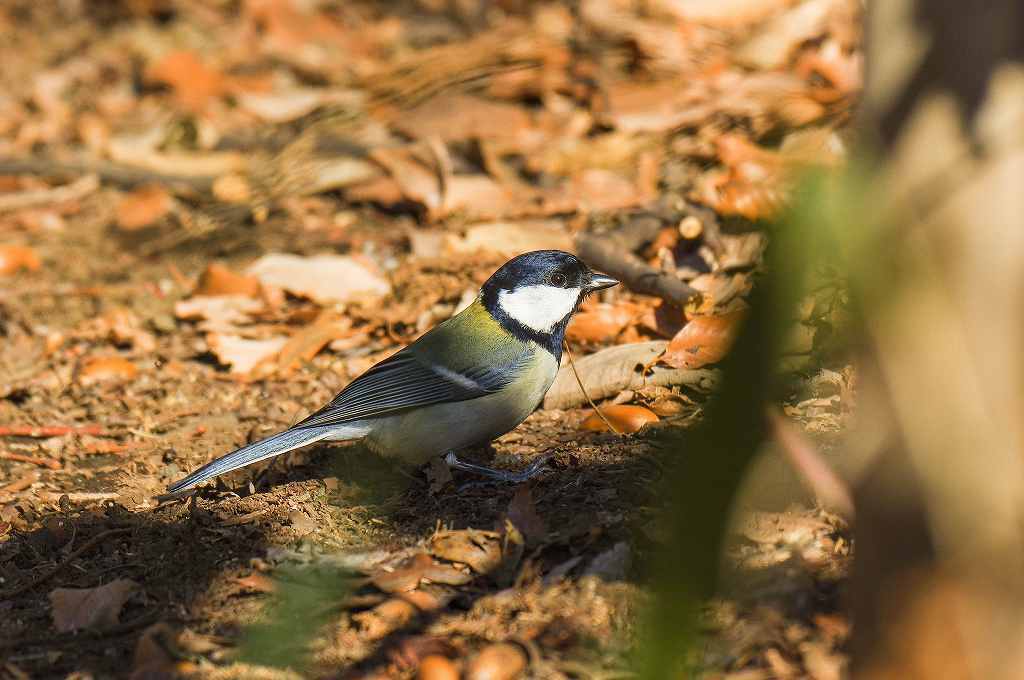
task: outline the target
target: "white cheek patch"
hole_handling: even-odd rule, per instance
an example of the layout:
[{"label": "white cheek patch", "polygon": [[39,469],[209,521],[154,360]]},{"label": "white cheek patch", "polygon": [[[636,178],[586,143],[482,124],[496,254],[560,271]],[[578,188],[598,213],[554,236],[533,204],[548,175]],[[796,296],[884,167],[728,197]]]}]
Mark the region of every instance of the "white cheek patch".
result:
[{"label": "white cheek patch", "polygon": [[545,285],[524,286],[514,291],[501,290],[498,297],[498,303],[502,310],[515,320],[534,331],[549,332],[563,319],[573,311],[581,292],[580,288],[561,288]]}]

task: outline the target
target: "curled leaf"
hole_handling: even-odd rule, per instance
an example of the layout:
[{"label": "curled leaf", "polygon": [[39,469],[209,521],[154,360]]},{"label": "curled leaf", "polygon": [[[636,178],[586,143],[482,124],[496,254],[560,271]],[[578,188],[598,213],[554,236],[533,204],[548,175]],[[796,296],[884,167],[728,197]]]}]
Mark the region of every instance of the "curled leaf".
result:
[{"label": "curled leaf", "polygon": [[116,219],[118,227],[125,231],[132,231],[144,228],[155,223],[169,213],[173,207],[174,199],[166,189],[159,185],[152,184],[140,187],[123,197],[117,206]]},{"label": "curled leaf", "polygon": [[569,340],[579,342],[601,342],[613,339],[620,333],[643,311],[639,306],[627,303],[617,304],[600,303],[577,313],[567,327],[566,336]]},{"label": "curled leaf", "polygon": [[100,382],[115,381],[126,381],[134,379],[138,373],[137,367],[131,362],[120,357],[96,357],[88,360],[79,371],[78,378],[81,385],[92,385]]},{"label": "curled leaf", "polygon": [[[600,407],[600,411],[618,433],[635,433],[649,423],[658,422],[658,416],[647,408],[635,405],[613,404]],[[609,431],[607,423],[595,412],[588,416],[581,425],[583,430],[603,432]]]},{"label": "curled leaf", "polygon": [[662,361],[672,367],[696,369],[720,361],[727,353],[735,339],[745,311],[741,309],[721,315],[695,317],[671,340]]},{"label": "curled leaf", "polygon": [[41,263],[35,252],[30,248],[25,246],[9,245],[2,245],[0,248],[0,276],[10,275],[18,272],[22,270],[35,271],[41,267]]},{"label": "curled leaf", "polygon": [[253,298],[260,297],[261,287],[259,279],[254,276],[241,275],[233,271],[223,264],[214,262],[208,265],[200,277],[193,295],[200,296],[210,296],[241,295]]}]

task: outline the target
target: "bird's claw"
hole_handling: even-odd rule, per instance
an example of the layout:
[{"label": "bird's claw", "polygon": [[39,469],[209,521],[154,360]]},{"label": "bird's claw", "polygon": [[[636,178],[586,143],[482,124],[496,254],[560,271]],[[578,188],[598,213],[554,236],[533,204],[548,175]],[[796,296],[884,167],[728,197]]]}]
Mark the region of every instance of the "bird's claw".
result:
[{"label": "bird's claw", "polygon": [[534,461],[522,471],[517,472],[495,469],[462,461],[452,451],[445,455],[444,461],[450,468],[468,472],[507,483],[521,483],[535,477],[545,468],[548,461],[552,458],[552,454],[546,454]]}]

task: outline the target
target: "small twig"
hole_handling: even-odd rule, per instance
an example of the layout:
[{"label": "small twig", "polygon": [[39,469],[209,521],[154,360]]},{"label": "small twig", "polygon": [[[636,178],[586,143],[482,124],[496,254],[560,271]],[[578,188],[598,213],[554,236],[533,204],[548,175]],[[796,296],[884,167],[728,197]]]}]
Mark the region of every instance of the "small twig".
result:
[{"label": "small twig", "polygon": [[20,436],[44,438],[73,434],[102,436],[106,434],[103,428],[99,425],[73,426],[38,426],[17,425],[13,426],[0,426],[0,436]]},{"label": "small twig", "polygon": [[613,236],[597,236],[590,234],[580,234],[576,242],[580,257],[592,267],[620,279],[632,290],[638,293],[654,295],[682,307],[692,298],[699,296],[699,292],[672,274],[659,271],[634,254],[630,248],[624,246]]},{"label": "small twig", "polygon": [[55,470],[59,470],[62,466],[60,462],[53,459],[43,458],[11,452],[0,452],[0,459],[29,463]]},{"label": "small twig", "polygon": [[563,340],[563,346],[567,355],[573,373],[576,379],[578,385],[582,393],[590,405],[601,419],[614,434],[622,434],[612,424],[600,410],[591,398],[583,384],[576,368],[573,356],[567,342]]},{"label": "small twig", "polygon": [[20,595],[45,582],[54,576],[63,568],[71,562],[106,539],[112,536],[131,532],[131,528],[118,528],[105,531],[98,534],[64,558],[48,571],[20,586],[0,592],[0,600],[6,600]]},{"label": "small twig", "polygon": [[88,174],[66,185],[45,189],[31,190],[7,194],[0,196],[0,212],[18,210],[37,206],[58,204],[80,199],[97,190],[100,185],[98,176],[94,174]]}]

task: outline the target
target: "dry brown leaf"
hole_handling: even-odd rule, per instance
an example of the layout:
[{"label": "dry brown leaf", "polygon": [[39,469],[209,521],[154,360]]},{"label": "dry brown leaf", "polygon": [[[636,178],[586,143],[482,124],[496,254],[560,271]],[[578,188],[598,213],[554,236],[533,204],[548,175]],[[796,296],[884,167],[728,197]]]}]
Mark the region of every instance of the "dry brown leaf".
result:
[{"label": "dry brown leaf", "polygon": [[530,118],[523,107],[506,103],[491,101],[471,95],[456,93],[435,97],[411,111],[406,112],[394,122],[396,127],[410,136],[422,139],[437,137],[445,141],[457,141],[469,139],[495,139],[518,140],[529,132],[532,126]]},{"label": "dry brown leaf", "polygon": [[178,101],[185,107],[192,111],[198,112],[205,109],[210,99],[220,96],[225,91],[225,80],[221,72],[203,63],[194,52],[186,51],[177,51],[169,53],[146,69],[146,79],[151,82],[166,84],[171,87]]},{"label": "dry brown leaf", "polygon": [[286,123],[297,119],[313,111],[326,102],[329,98],[325,90],[313,88],[295,88],[288,90],[262,94],[240,93],[236,98],[240,108],[267,123]]},{"label": "dry brown leaf", "polygon": [[40,270],[41,262],[34,250],[26,246],[10,245],[0,245],[0,276],[6,276],[11,275],[23,270],[32,271]]},{"label": "dry brown leaf", "polygon": [[138,368],[131,362],[120,357],[96,357],[86,361],[78,373],[78,380],[83,385],[91,385],[102,382],[115,381],[126,381],[134,379],[138,373]]},{"label": "dry brown leaf", "polygon": [[177,660],[177,648],[176,635],[169,625],[164,623],[156,623],[144,630],[136,643],[131,674],[128,680],[173,680],[187,676],[196,672],[198,668],[190,662]]},{"label": "dry brown leaf", "polygon": [[367,297],[376,297],[388,294],[392,288],[387,279],[364,261],[351,257],[332,255],[319,255],[308,257],[279,253],[271,253],[262,257],[250,266],[246,272],[257,277],[263,284],[283,289],[295,295],[306,297],[318,303],[346,302]]},{"label": "dry brown leaf", "polygon": [[254,276],[247,276],[236,273],[221,263],[215,262],[208,265],[200,276],[195,289],[192,293],[193,296],[229,296],[236,295],[254,298],[260,297],[262,289],[259,279]]},{"label": "dry brown leaf", "polygon": [[409,148],[377,148],[370,152],[370,157],[385,168],[401,190],[403,197],[424,205],[430,215],[438,215],[442,213],[443,201],[441,179],[437,171],[427,166],[415,157]]},{"label": "dry brown leaf", "polygon": [[772,70],[784,67],[800,45],[822,35],[826,29],[827,21],[835,6],[845,0],[808,0],[797,4],[783,13],[777,15],[763,26],[759,27],[754,36],[740,47],[736,55],[737,61],[753,68],[761,70]]},{"label": "dry brown leaf", "polygon": [[454,213],[463,213],[468,217],[479,219],[492,219],[516,213],[518,209],[514,195],[499,183],[484,174],[473,174],[471,175],[452,175],[446,178],[442,206],[439,212],[430,215],[433,220]]},{"label": "dry brown leaf", "polygon": [[57,588],[50,592],[49,597],[51,603],[54,626],[58,632],[68,632],[85,629],[92,630],[100,630],[117,624],[120,612],[127,600],[138,588],[138,584],[128,579],[119,579],[94,588]]},{"label": "dry brown leaf", "polygon": [[151,184],[137,188],[123,197],[118,204],[117,208],[116,219],[118,227],[125,231],[134,231],[154,224],[168,214],[174,208],[174,200],[170,193],[161,185]]},{"label": "dry brown leaf", "polygon": [[418,613],[417,607],[410,602],[397,598],[392,598],[365,612],[361,612],[352,616],[352,620],[357,623],[369,640],[376,640],[386,636],[410,622]]},{"label": "dry brown leaf", "polygon": [[302,362],[310,360],[332,341],[348,337],[353,334],[350,319],[340,319],[332,315],[326,315],[293,335],[284,345],[275,357],[262,361],[253,371],[253,377],[264,377],[274,374],[288,375]]},{"label": "dry brown leaf", "polygon": [[576,314],[570,322],[566,330],[567,339],[577,342],[603,342],[612,340],[617,336],[629,325],[638,319],[645,311],[645,307],[627,302],[619,302],[614,304],[604,303],[592,304]]},{"label": "dry brown leaf", "polygon": [[425,570],[433,564],[432,558],[427,553],[418,553],[401,566],[390,571],[381,570],[374,574],[371,580],[376,587],[384,592],[391,593],[410,591],[416,589],[424,575]]},{"label": "dry brown leaf", "polygon": [[431,538],[430,549],[432,554],[440,558],[465,564],[480,574],[487,574],[502,563],[502,554],[499,534],[495,532],[470,529],[438,532]]},{"label": "dry brown leaf", "polygon": [[505,513],[508,520],[512,522],[523,535],[528,545],[536,545],[542,542],[547,535],[547,529],[544,521],[537,512],[529,485],[521,484],[516,490]]},{"label": "dry brown leaf", "polygon": [[224,202],[240,204],[249,202],[252,198],[252,189],[249,182],[243,174],[237,173],[230,173],[221,176],[216,179],[212,186],[212,193],[219,200]]},{"label": "dry brown leaf", "polygon": [[572,241],[562,222],[557,220],[528,220],[516,222],[493,222],[474,225],[467,230],[465,237],[450,236],[447,240],[448,247],[455,252],[464,253],[487,250],[511,257],[533,250],[548,249],[572,250]]},{"label": "dry brown leaf", "polygon": [[277,591],[277,583],[272,579],[263,574],[258,573],[254,573],[247,576],[235,579],[236,583],[246,589],[254,592],[263,593],[272,593]]},{"label": "dry brown leaf", "polygon": [[735,28],[758,22],[774,14],[789,4],[791,0],[657,0],[653,4],[683,20],[696,22],[723,28]]},{"label": "dry brown leaf", "polygon": [[468,664],[465,675],[466,680],[513,680],[521,676],[527,665],[527,658],[525,652],[517,645],[509,643],[494,643],[483,648]]},{"label": "dry brown leaf", "polygon": [[635,405],[617,404],[610,404],[599,407],[604,419],[597,413],[591,413],[581,424],[581,428],[588,431],[607,432],[609,429],[605,419],[613,426],[618,433],[636,433],[648,424],[659,421],[658,416],[647,408]]},{"label": "dry brown leaf", "polygon": [[175,303],[175,314],[179,319],[194,320],[201,320],[200,329],[207,331],[231,331],[238,325],[249,323],[253,315],[263,310],[265,305],[263,301],[240,295],[221,295],[219,296],[198,296]]},{"label": "dry brown leaf", "polygon": [[425,657],[421,662],[417,671],[417,678],[420,680],[459,680],[459,673],[452,661],[442,655],[432,654]]},{"label": "dry brown leaf", "polygon": [[687,368],[694,369],[718,362],[726,355],[734,342],[742,320],[745,315],[745,310],[739,310],[725,314],[712,316],[696,317],[688,322],[683,328],[670,342],[665,354],[660,360],[666,364],[675,368]]},{"label": "dry brown leaf", "polygon": [[210,350],[214,353],[220,363],[231,367],[232,373],[241,374],[250,374],[255,366],[272,358],[277,355],[288,341],[287,337],[274,337],[266,339],[249,339],[228,333],[207,333],[206,342]]}]

